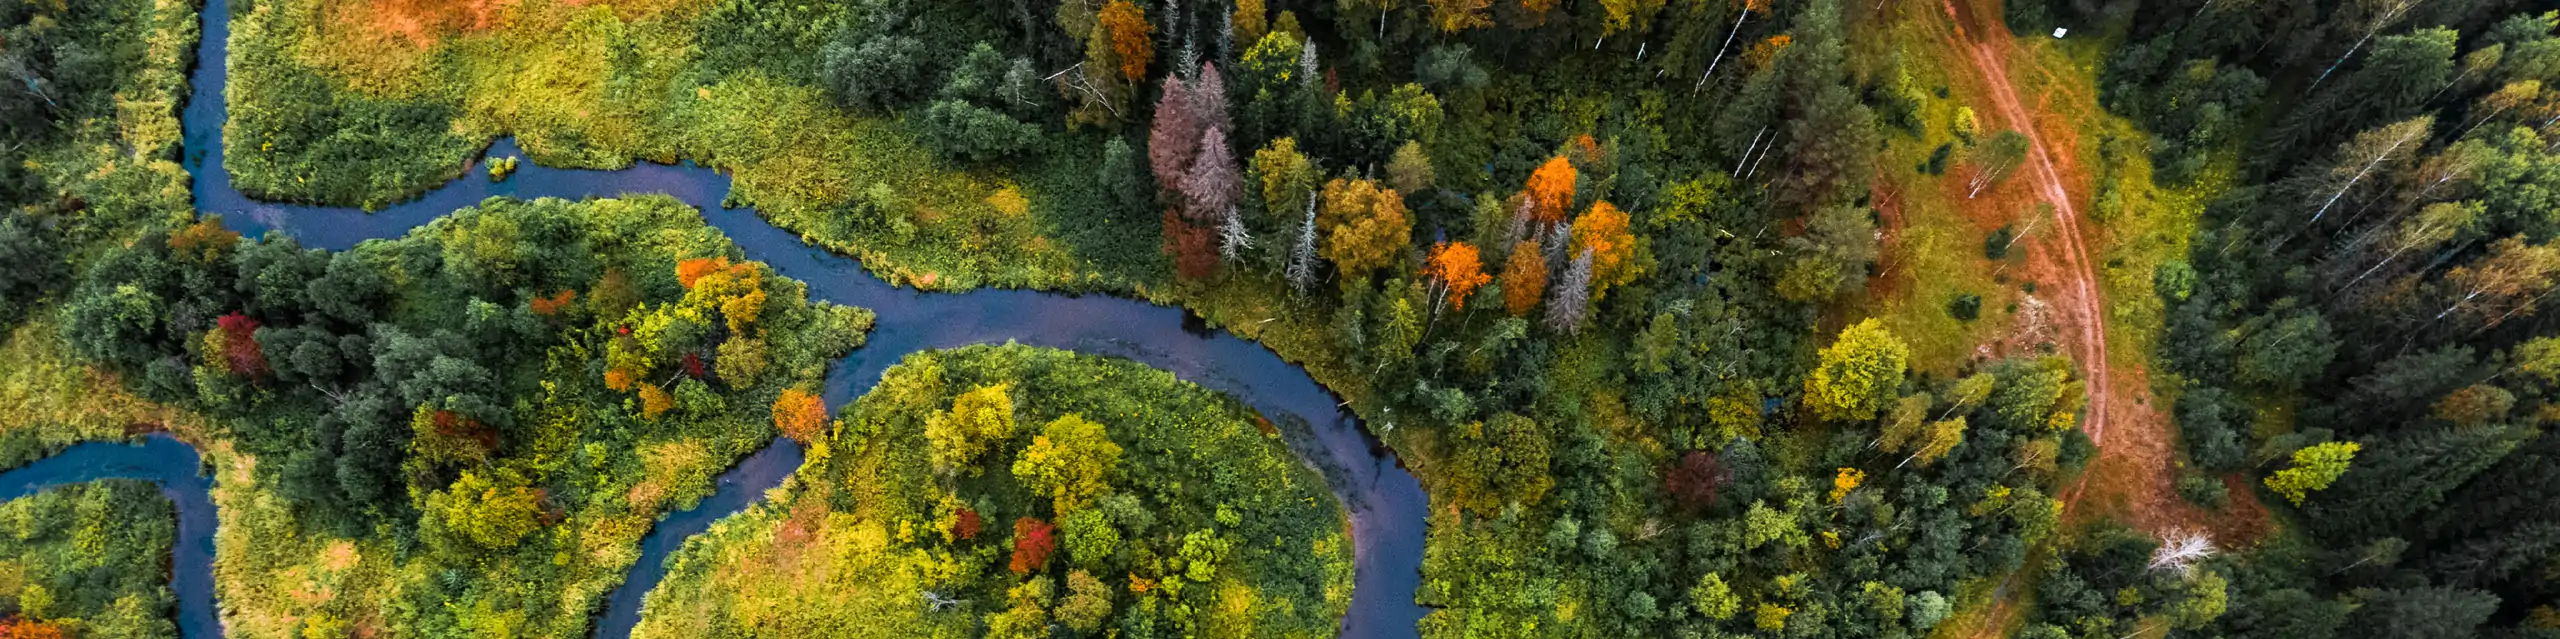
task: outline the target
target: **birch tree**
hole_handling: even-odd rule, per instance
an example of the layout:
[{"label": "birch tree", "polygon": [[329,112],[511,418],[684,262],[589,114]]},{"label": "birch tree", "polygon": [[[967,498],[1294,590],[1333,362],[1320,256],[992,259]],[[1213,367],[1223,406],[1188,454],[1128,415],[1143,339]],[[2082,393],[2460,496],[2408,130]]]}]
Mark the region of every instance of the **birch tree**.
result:
[{"label": "birch tree", "polygon": [[2355,187],[2375,175],[2376,169],[2415,150],[2431,129],[2434,117],[2428,114],[2361,133],[2340,147],[2338,159],[2331,167],[2331,178],[2338,183],[2337,189],[2326,196],[2306,225],[2315,224]]}]

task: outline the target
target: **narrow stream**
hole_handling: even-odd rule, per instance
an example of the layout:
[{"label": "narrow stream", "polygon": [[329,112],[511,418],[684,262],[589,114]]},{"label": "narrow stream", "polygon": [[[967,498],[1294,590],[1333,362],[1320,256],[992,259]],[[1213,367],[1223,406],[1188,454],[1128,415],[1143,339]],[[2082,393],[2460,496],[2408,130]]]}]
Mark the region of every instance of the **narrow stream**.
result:
[{"label": "narrow stream", "polygon": [[[812,299],[873,309],[879,320],[866,345],[831,368],[824,393],[830,405],[839,406],[877,383],[886,368],[913,351],[1009,341],[1131,359],[1238,398],[1278,422],[1304,422],[1308,428],[1292,430],[1291,447],[1321,468],[1350,515],[1355,545],[1355,592],[1341,636],[1360,639],[1414,637],[1424,609],[1412,601],[1420,582],[1427,500],[1417,480],[1307,373],[1259,345],[1206,327],[1182,310],[1121,298],[993,289],[959,293],[930,293],[887,285],[848,258],[809,246],[747,209],[721,210],[731,178],[695,164],[639,164],[617,171],[564,170],[525,164],[505,183],[488,182],[485,162],[476,163],[467,174],[414,200],[381,211],[255,202],[234,189],[222,164],[229,7],[227,0],[206,0],[192,96],[183,110],[184,152],[198,210],[222,214],[235,230],[252,235],[278,229],[310,247],[342,250],[368,239],[399,237],[418,225],[489,197],[576,199],[662,192],[690,204],[754,258],[809,286]],[[152,436],[139,445],[85,444],[0,475],[0,497],[15,497],[48,486],[118,477],[149,479],[177,502],[180,516],[173,580],[182,637],[219,637],[211,580],[214,515],[197,452],[166,436]],[[719,476],[717,491],[690,510],[669,514],[643,538],[641,557],[608,600],[595,636],[625,638],[639,619],[642,599],[665,575],[665,558],[713,522],[750,506],[801,465],[802,452],[782,439]],[[511,140],[500,140],[488,156],[521,156]]]}]

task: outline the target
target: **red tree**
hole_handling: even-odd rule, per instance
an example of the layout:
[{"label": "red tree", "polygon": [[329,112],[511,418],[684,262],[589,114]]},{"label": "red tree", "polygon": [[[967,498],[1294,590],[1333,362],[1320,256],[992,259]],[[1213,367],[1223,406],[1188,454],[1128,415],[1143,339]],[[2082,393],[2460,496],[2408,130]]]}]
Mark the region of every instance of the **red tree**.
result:
[{"label": "red tree", "polygon": [[1054,525],[1036,518],[1025,517],[1017,519],[1014,525],[1015,542],[1009,569],[1018,574],[1026,574],[1044,568],[1056,545]]},{"label": "red tree", "polygon": [[966,540],[972,539],[980,533],[983,527],[983,518],[976,511],[966,508],[962,508],[957,512],[953,526],[952,534],[959,539]]},{"label": "red tree", "polygon": [[1174,258],[1178,276],[1187,279],[1202,279],[1214,274],[1219,264],[1219,257],[1214,228],[1188,222],[1177,209],[1169,209],[1164,213],[1163,230],[1165,252]]},{"label": "red tree", "polygon": [[262,377],[271,371],[254,334],[260,323],[238,312],[219,317],[216,339],[220,347],[218,355],[228,371],[235,374],[251,377]]},{"label": "red tree", "polygon": [[1693,511],[1714,505],[1721,487],[1731,481],[1731,473],[1716,455],[1701,451],[1689,451],[1677,462],[1666,476],[1666,489],[1684,509]]}]

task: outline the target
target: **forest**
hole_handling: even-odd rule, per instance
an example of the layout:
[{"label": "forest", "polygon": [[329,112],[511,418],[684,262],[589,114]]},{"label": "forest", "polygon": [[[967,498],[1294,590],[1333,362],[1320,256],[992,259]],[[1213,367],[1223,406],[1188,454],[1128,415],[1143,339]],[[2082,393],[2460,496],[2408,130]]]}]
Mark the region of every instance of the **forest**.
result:
[{"label": "forest", "polygon": [[[244,637],[573,637],[596,630],[655,527],[713,494],[723,472],[770,445],[806,455],[781,486],[674,549],[632,636],[1322,637],[1340,635],[1363,597],[1422,607],[1399,637],[2535,638],[2560,636],[2559,442],[2560,324],[2542,314],[2560,267],[2560,11],[2525,0],[1214,0],[229,0],[0,0],[0,407],[0,467],[19,468],[76,444],[168,432],[201,452],[221,523],[212,534],[222,633]],[[1291,419],[1258,410],[1216,371],[1176,376],[1097,345],[921,347],[874,332],[874,311],[816,299],[818,278],[873,278],[929,296],[996,288],[1144,300],[1267,348],[1312,377],[1429,496],[1415,592],[1361,592],[1346,493]],[[55,487],[0,507],[1,637],[174,637],[170,503],[139,481]],[[497,196],[343,251],[304,247],[282,209],[198,210],[205,171],[258,202],[384,210],[464,179],[537,180],[488,150],[506,138],[537,168],[610,170],[690,161],[725,176],[716,208],[646,191],[579,200]],[[868,272],[782,272],[711,216],[750,216]],[[878,381],[834,375],[867,358],[897,361]]]}]

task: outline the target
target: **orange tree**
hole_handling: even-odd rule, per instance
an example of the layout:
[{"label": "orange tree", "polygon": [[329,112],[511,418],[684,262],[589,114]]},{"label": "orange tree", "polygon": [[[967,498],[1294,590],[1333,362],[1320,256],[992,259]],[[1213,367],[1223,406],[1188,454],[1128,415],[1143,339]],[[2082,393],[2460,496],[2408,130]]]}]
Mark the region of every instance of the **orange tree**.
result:
[{"label": "orange tree", "polygon": [[1463,310],[1465,301],[1475,290],[1492,279],[1483,272],[1478,248],[1464,242],[1444,242],[1433,247],[1425,267],[1425,274],[1442,286],[1448,306]]}]

